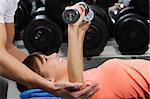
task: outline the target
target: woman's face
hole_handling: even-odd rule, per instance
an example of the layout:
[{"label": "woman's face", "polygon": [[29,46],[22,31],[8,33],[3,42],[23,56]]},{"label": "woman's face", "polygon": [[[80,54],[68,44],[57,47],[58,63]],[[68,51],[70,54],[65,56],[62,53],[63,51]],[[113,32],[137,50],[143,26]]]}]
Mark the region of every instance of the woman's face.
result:
[{"label": "woman's face", "polygon": [[67,61],[63,58],[59,57],[59,55],[55,53],[52,54],[48,56],[40,54],[42,55],[40,55],[42,59],[43,62],[41,62],[41,65],[40,72],[43,74],[41,75],[48,79],[52,79],[59,80],[63,78],[65,75],[66,77],[67,69]]}]

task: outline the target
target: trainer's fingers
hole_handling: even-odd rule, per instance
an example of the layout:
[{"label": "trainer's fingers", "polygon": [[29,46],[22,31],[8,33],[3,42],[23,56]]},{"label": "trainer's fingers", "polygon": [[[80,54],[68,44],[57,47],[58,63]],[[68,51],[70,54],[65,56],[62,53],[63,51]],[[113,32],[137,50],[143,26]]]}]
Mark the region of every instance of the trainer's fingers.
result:
[{"label": "trainer's fingers", "polygon": [[98,87],[97,87],[87,95],[91,96],[95,93],[101,89]]},{"label": "trainer's fingers", "polygon": [[64,88],[69,88],[76,89],[80,89],[80,87],[84,84],[80,83],[72,83],[64,81],[59,82],[55,83],[55,87],[59,88],[57,89]]},{"label": "trainer's fingers", "polygon": [[89,93],[95,89],[96,86],[97,88],[98,84],[96,83],[92,83],[92,84],[83,89],[79,92],[80,94],[79,95],[81,96],[85,94]]}]

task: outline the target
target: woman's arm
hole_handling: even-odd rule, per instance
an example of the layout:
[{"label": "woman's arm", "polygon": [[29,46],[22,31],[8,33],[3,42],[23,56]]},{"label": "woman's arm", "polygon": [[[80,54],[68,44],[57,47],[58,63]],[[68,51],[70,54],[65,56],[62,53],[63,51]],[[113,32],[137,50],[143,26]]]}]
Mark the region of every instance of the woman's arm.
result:
[{"label": "woman's arm", "polygon": [[76,9],[78,9],[80,13],[80,17],[78,21],[77,22],[73,24],[69,24],[68,27],[68,70],[69,80],[72,82],[82,82],[82,84],[84,80],[83,79],[84,64],[83,55],[83,44],[85,33],[89,26],[89,23],[87,26],[87,22],[83,22],[83,19],[85,15],[85,8],[81,5],[77,4],[72,7],[76,7]]},{"label": "woman's arm", "polygon": [[[72,82],[82,82],[83,84],[83,73],[82,75],[83,71],[83,65],[82,58],[79,51],[80,51],[78,44],[78,40],[77,36],[78,30],[77,32],[78,28],[77,27],[73,27],[73,28],[69,27],[68,25],[68,69],[69,80]],[[70,30],[69,30],[70,28],[72,29]]]}]

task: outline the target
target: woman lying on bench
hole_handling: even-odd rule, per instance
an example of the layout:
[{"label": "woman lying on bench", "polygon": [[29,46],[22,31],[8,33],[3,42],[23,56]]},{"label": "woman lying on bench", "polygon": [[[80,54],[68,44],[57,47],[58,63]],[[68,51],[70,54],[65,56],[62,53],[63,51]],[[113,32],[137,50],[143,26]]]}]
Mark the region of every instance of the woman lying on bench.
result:
[{"label": "woman lying on bench", "polygon": [[[68,56],[67,60],[63,58],[59,57],[59,55],[55,53],[51,55],[47,56],[41,53],[34,53],[29,56],[22,62],[32,70],[40,75],[45,78],[54,82],[61,82],[65,81],[76,82],[81,82],[85,85],[86,85],[93,81],[99,83],[99,88],[97,87],[94,91],[90,93],[92,99],[113,99],[136,98],[140,98],[144,99],[150,95],[150,61],[141,59],[132,59],[128,60],[120,59],[112,59],[108,60],[101,65],[96,68],[91,69],[84,71],[83,50],[83,43],[86,31],[91,23],[83,21],[85,11],[84,7],[77,5],[76,6],[79,10],[80,8],[81,17],[76,23],[68,25]],[[28,86],[23,86],[19,84],[18,83],[18,87],[21,91],[25,91],[31,88]],[[38,96],[37,94],[44,93],[43,96],[47,97],[51,97],[53,96],[49,94],[42,91],[38,89],[39,93],[38,92],[36,93],[35,97]],[[60,91],[56,89],[56,93],[52,92],[55,96]],[[88,97],[83,97],[83,99],[88,99]],[[42,95],[39,95],[40,96],[42,97]],[[73,88],[72,91],[74,91]],[[70,99],[72,98],[67,98]]]}]

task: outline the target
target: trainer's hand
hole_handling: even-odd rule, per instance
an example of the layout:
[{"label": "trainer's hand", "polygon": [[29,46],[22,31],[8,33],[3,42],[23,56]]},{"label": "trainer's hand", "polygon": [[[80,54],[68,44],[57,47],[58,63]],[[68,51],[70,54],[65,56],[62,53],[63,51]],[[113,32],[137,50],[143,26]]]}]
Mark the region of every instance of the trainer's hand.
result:
[{"label": "trainer's hand", "polygon": [[62,81],[64,82],[59,82],[55,83],[55,91],[51,92],[56,95],[61,96],[66,99],[86,99],[92,95],[97,91],[99,90],[98,85],[97,83],[93,82],[89,85],[88,84],[85,88],[81,89],[83,85],[80,83],[73,83]]}]

